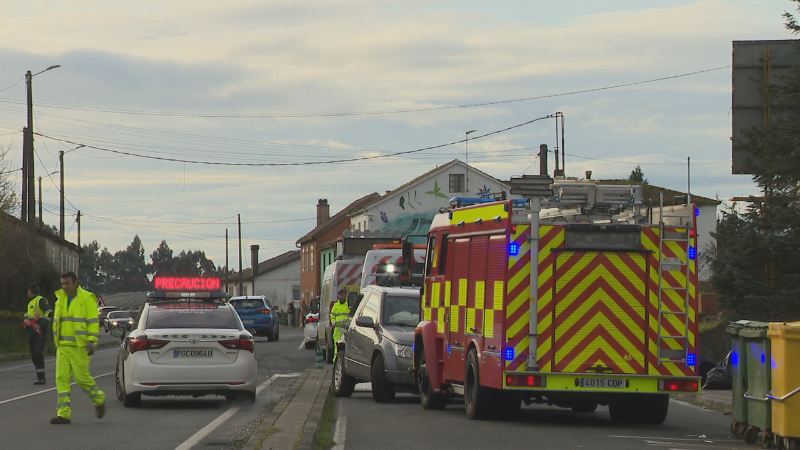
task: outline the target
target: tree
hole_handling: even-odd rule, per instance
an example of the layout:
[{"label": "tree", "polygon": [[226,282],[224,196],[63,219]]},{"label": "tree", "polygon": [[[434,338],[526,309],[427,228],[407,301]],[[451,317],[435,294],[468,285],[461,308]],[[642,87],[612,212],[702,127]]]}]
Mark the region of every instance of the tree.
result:
[{"label": "tree", "polygon": [[[741,143],[751,156],[754,180],[763,192],[763,197],[750,199],[750,205],[741,213],[732,208],[724,213],[716,231],[718,246],[713,268],[712,284],[719,297],[721,307],[732,316],[754,320],[788,321],[800,319],[800,113],[800,67],[796,67],[776,84],[763,85],[762,92],[773,108],[772,121],[763,127],[750,130],[745,133],[745,141]],[[800,34],[800,28],[793,15],[787,12],[784,16],[786,28],[796,34]],[[792,0],[799,5],[800,0]]]},{"label": "tree", "polygon": [[166,240],[162,240],[156,250],[150,255],[152,264],[151,265],[151,273],[162,275],[175,275],[172,262],[173,260],[173,251],[169,247]]},{"label": "tree", "polygon": [[9,214],[16,215],[20,206],[16,192],[16,186],[13,175],[15,171],[11,166],[11,161],[5,157],[13,146],[9,144],[5,148],[0,144],[0,212],[4,212]]},{"label": "tree", "polygon": [[190,251],[181,251],[176,257],[173,252],[169,247],[166,241],[162,240],[161,244],[151,255],[151,263],[150,268],[152,273],[162,276],[219,276],[222,274],[217,269],[212,261],[206,257],[205,252],[200,250]]},{"label": "tree", "polygon": [[647,179],[645,179],[642,171],[640,165],[637,165],[635,169],[631,171],[628,180],[644,184],[648,184],[648,183]]}]

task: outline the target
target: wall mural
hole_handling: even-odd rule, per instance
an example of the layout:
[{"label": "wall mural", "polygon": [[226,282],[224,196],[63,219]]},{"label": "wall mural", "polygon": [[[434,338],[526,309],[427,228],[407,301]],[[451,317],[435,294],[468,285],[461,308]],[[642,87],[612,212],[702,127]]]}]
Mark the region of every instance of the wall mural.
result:
[{"label": "wall mural", "polygon": [[[386,223],[381,227],[381,231],[394,231],[398,230],[402,232],[402,237],[406,237],[410,235],[426,235],[430,228],[430,226],[435,215],[438,214],[438,208],[424,212],[420,211],[414,212],[404,212],[399,214],[391,220],[386,219]],[[381,219],[384,220],[385,214],[381,212]]]}]

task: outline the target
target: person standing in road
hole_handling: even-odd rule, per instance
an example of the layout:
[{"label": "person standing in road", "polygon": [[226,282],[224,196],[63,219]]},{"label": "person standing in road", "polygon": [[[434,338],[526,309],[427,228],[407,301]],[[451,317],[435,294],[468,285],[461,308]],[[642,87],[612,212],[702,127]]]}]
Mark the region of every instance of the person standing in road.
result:
[{"label": "person standing in road", "polygon": [[292,327],[296,326],[295,325],[295,308],[293,304],[293,301],[290,300],[289,304],[287,308],[288,318],[288,325]]},{"label": "person standing in road", "polygon": [[57,415],[51,419],[50,424],[69,424],[71,420],[71,376],[76,382],[87,394],[95,406],[97,418],[102,418],[105,413],[105,393],[99,389],[89,370],[91,355],[95,352],[99,338],[99,318],[96,295],[80,287],[76,273],[66,272],[61,275],[61,290],[55,292],[56,298],[53,331],[56,348],[56,382],[58,394],[57,407]]},{"label": "person standing in road", "polygon": [[28,295],[29,301],[23,322],[28,336],[30,355],[36,371],[37,380],[33,382],[36,385],[46,385],[44,355],[47,333],[53,311],[49,304],[48,300],[40,295],[40,288],[34,283],[30,283],[28,290]]},{"label": "person standing in road", "polygon": [[343,334],[343,329],[339,326],[335,326],[339,323],[343,323],[349,316],[350,310],[347,300],[347,289],[341,288],[337,294],[337,301],[333,306],[331,310],[331,320],[333,328],[334,357],[335,357],[338,352],[338,346],[337,344]]}]

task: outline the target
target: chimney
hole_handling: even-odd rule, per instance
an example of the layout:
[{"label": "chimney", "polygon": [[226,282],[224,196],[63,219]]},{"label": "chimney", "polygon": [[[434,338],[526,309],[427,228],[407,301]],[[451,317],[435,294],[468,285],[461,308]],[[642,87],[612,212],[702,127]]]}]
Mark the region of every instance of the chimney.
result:
[{"label": "chimney", "polygon": [[259,263],[258,259],[259,245],[251,245],[251,257],[252,275],[253,277],[257,275],[259,273],[258,271]]},{"label": "chimney", "polygon": [[319,199],[317,206],[317,226],[326,221],[330,218],[330,208],[327,199]]},{"label": "chimney", "polygon": [[591,180],[592,172],[591,170],[587,170],[586,172],[585,170],[586,180]]}]

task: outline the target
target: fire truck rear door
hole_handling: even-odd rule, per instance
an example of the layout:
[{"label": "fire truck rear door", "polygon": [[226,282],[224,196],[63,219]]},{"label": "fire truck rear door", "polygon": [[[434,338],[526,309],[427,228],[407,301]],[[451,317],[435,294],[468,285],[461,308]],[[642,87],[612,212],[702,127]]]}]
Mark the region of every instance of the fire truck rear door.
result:
[{"label": "fire truck rear door", "polygon": [[[572,250],[568,244],[555,258],[554,356],[556,372],[636,374],[645,374],[646,312],[646,283],[647,271],[646,254],[632,244],[629,251],[597,250],[581,250],[582,245],[574,245]],[[591,238],[599,241],[600,232]]]}]

